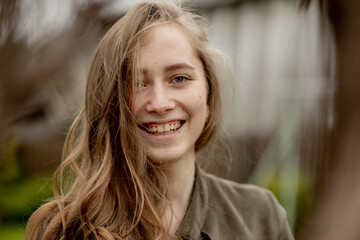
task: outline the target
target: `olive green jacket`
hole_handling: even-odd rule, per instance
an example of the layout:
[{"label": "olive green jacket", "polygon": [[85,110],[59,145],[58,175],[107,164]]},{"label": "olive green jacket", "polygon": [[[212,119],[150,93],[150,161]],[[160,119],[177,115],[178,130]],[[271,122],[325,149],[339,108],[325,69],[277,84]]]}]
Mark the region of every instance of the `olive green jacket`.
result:
[{"label": "olive green jacket", "polygon": [[240,184],[213,176],[200,170],[196,171],[195,181],[188,209],[177,233],[182,239],[193,240],[203,239],[220,240],[231,240],[235,239],[248,240],[292,240],[294,239],[288,225],[285,212],[271,192],[262,188],[246,184]]}]

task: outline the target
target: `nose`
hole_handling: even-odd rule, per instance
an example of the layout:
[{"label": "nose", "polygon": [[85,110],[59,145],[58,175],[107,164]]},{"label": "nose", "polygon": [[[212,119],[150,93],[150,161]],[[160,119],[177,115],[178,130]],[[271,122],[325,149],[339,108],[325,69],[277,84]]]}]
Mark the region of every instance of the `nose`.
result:
[{"label": "nose", "polygon": [[175,103],[171,96],[171,94],[167,88],[163,85],[154,85],[149,93],[149,100],[146,105],[145,110],[150,113],[163,114],[175,108]]}]

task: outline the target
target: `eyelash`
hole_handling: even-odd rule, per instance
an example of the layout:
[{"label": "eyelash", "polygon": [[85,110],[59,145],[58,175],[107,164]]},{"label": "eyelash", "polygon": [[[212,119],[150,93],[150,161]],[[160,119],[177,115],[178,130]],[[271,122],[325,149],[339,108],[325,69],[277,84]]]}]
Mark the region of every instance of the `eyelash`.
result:
[{"label": "eyelash", "polygon": [[[191,80],[191,78],[185,75],[180,75],[173,77],[170,82],[173,82],[177,84],[181,84],[187,81]],[[141,87],[146,87],[148,85],[148,81],[147,80],[145,81],[140,81],[136,82],[136,87],[140,88]],[[176,80],[178,79],[182,79],[182,81],[178,82]]]},{"label": "eyelash", "polygon": [[146,86],[146,83],[145,83],[141,81],[137,81],[136,84],[137,89],[138,88]]},{"label": "eyelash", "polygon": [[149,83],[149,80],[147,79],[143,79],[145,80],[140,80],[136,82],[136,87],[138,88],[147,87]]},{"label": "eyelash", "polygon": [[[178,83],[178,84],[183,83],[187,81],[191,80],[190,77],[183,75],[177,75],[179,76],[174,76],[176,77],[172,78],[171,82]],[[179,82],[175,81],[178,79],[182,79],[184,81]]]}]

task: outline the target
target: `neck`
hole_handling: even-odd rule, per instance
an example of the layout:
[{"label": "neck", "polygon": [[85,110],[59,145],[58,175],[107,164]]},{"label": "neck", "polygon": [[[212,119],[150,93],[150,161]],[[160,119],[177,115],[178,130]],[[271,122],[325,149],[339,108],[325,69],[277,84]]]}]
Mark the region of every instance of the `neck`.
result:
[{"label": "neck", "polygon": [[195,153],[193,156],[189,157],[182,161],[176,161],[166,168],[166,173],[168,180],[168,196],[169,204],[166,208],[165,215],[163,218],[163,223],[168,229],[171,235],[175,234],[185,214],[189,203],[194,181],[195,171]]},{"label": "neck", "polygon": [[183,161],[174,163],[166,169],[166,173],[168,181],[168,197],[171,202],[180,200],[187,199],[185,196],[189,195],[190,196],[193,184],[195,173],[195,157],[193,160],[185,162]]}]

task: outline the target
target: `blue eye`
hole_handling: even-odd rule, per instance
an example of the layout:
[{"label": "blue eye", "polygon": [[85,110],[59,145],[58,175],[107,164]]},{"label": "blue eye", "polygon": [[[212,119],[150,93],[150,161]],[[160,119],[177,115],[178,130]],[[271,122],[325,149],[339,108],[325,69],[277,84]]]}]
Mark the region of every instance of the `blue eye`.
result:
[{"label": "blue eye", "polygon": [[172,79],[173,82],[178,83],[182,83],[187,81],[191,79],[190,78],[185,76],[179,75],[181,76],[177,76]]}]

